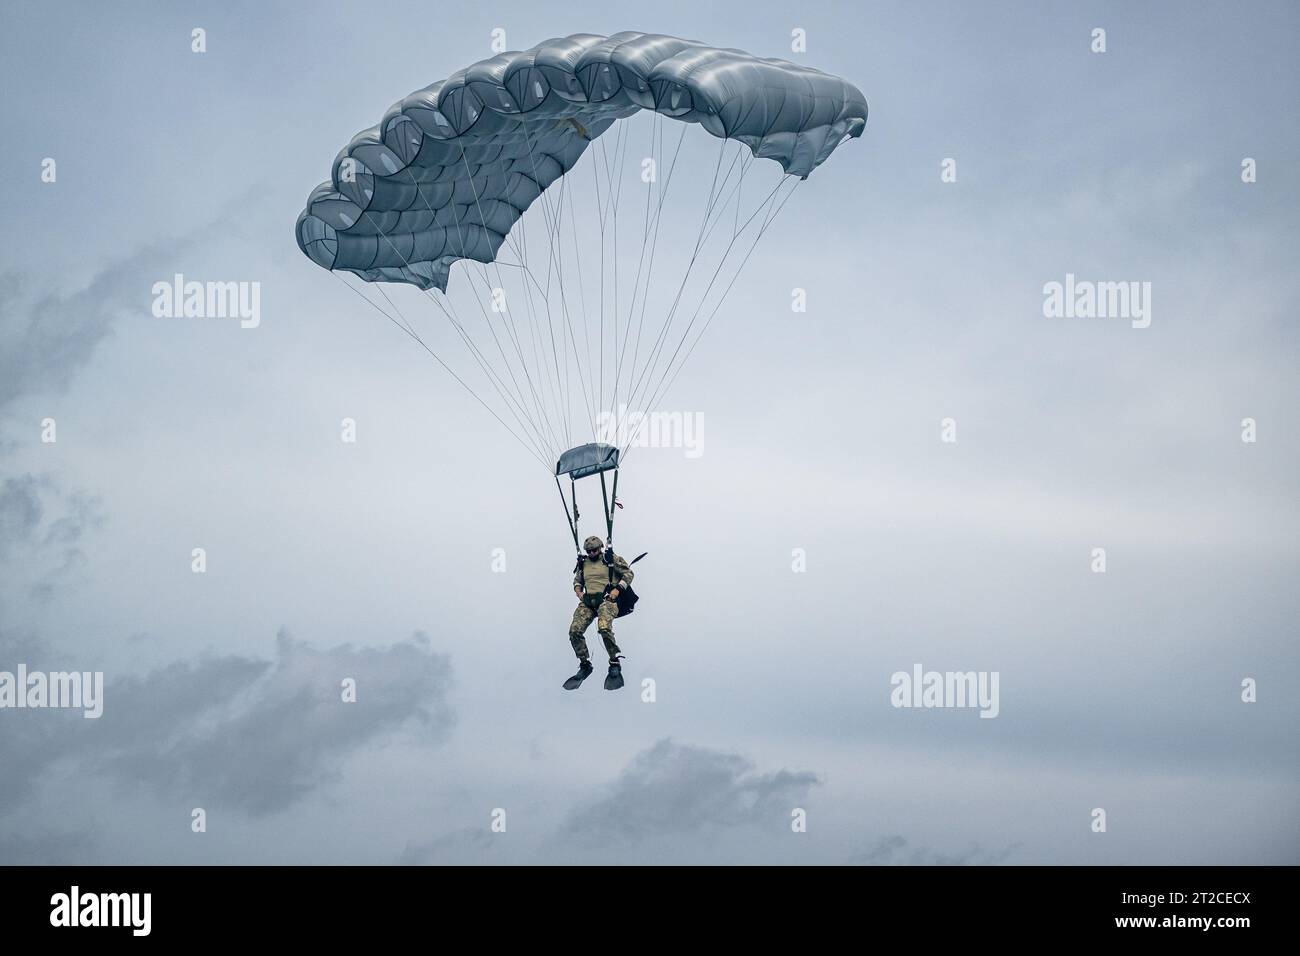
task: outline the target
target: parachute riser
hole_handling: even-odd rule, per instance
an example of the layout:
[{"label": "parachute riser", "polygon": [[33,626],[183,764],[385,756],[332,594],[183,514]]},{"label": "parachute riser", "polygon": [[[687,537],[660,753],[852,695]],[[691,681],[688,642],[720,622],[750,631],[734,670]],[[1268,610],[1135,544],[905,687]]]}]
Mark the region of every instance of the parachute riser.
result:
[{"label": "parachute riser", "polygon": [[608,493],[604,473],[600,474],[602,494],[607,530],[607,538],[606,545],[609,550],[613,548],[613,527],[614,511],[617,506],[617,491],[619,471],[616,467],[614,473],[612,493]]},{"label": "parachute riser", "polygon": [[575,545],[575,549],[581,558],[582,550],[579,540],[578,523],[579,515],[572,482],[571,480],[572,511],[570,515],[570,504],[565,501],[562,488],[557,475],[555,479],[557,488],[566,517],[566,520],[569,524]]}]

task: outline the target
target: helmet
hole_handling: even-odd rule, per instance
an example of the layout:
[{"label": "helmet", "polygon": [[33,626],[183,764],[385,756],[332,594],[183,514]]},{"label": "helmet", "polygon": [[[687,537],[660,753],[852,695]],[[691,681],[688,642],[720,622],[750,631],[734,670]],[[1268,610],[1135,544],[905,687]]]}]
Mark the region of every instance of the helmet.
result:
[{"label": "helmet", "polygon": [[590,550],[594,549],[598,550],[603,549],[604,544],[601,538],[593,535],[586,538],[583,544],[584,550]]}]

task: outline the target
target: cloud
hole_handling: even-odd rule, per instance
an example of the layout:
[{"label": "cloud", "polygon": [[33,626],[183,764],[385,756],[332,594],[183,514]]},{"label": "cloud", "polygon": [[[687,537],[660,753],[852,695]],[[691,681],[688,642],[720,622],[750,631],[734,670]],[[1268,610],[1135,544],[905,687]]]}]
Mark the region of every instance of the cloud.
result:
[{"label": "cloud", "polygon": [[88,561],[80,546],[89,531],[103,524],[99,498],[79,491],[65,492],[51,477],[25,473],[0,479],[0,561],[6,564],[5,584],[11,585],[21,579],[27,581],[27,597],[44,604],[54,597],[57,589]]},{"label": "cloud", "polygon": [[88,858],[95,853],[99,842],[90,831],[73,831],[61,832],[43,831],[36,834],[27,833],[0,835],[0,865],[28,865],[37,866],[86,864]]},{"label": "cloud", "polygon": [[[86,721],[79,711],[0,711],[7,729],[0,737],[0,765],[19,771],[0,775],[0,809],[5,809],[29,795],[37,778],[63,760],[79,760],[78,773],[104,774],[125,785],[150,787],[165,799],[182,799],[196,806],[235,808],[253,816],[282,811],[340,777],[339,764],[356,749],[409,729],[426,744],[440,743],[456,723],[448,699],[453,674],[449,657],[432,652],[428,638],[420,634],[383,648],[357,648],[347,644],[321,651],[280,631],[274,662],[232,655],[177,662],[138,677],[106,677],[103,717]],[[355,704],[341,701],[340,681],[353,677],[358,687]]]},{"label": "cloud", "polygon": [[137,315],[150,308],[152,283],[171,275],[177,257],[237,228],[264,188],[259,185],[232,199],[215,220],[183,235],[150,242],[94,274],[84,288],[65,294],[54,293],[34,294],[29,289],[31,278],[15,271],[0,273],[0,410],[27,393],[41,393],[65,389],[79,370],[89,363],[100,344],[111,334],[114,323],[122,316]]},{"label": "cloud", "polygon": [[42,519],[44,511],[39,492],[40,480],[35,475],[25,474],[17,477],[6,477],[0,487],[0,559],[5,558],[18,543],[27,543],[33,539]]},{"label": "cloud", "polygon": [[1012,844],[999,850],[991,850],[974,843],[966,849],[951,853],[947,853],[924,847],[910,847],[907,839],[900,835],[892,835],[882,838],[870,848],[854,853],[847,861],[852,865],[933,865],[950,866],[973,865],[997,865],[1002,863],[1018,849],[1020,844]]},{"label": "cloud", "polygon": [[139,309],[141,300],[139,273],[161,253],[163,246],[150,247],[96,274],[85,288],[67,295],[48,293],[34,298],[28,294],[26,277],[12,273],[0,276],[0,409],[25,394],[65,388],[78,370],[88,362],[101,342],[109,335],[114,320],[129,309]]},{"label": "cloud", "polygon": [[664,738],[636,756],[609,789],[607,795],[572,812],[562,826],[563,833],[594,842],[643,839],[663,835],[697,833],[706,830],[787,821],[791,810],[803,802],[811,788],[819,783],[817,774],[783,770],[758,774],[752,762],[740,755],[676,743]]},{"label": "cloud", "polygon": [[484,827],[467,827],[426,842],[408,842],[398,860],[399,865],[420,865],[447,862],[446,855],[462,850],[475,851],[476,855],[492,848],[493,836]]}]

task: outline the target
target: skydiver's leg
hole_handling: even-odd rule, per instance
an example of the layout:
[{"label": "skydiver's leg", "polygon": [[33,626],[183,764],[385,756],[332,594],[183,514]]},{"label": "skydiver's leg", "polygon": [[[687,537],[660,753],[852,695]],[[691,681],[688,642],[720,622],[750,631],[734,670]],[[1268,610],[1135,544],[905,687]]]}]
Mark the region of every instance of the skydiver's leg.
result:
[{"label": "skydiver's leg", "polygon": [[603,641],[610,660],[614,661],[622,654],[615,640],[613,628],[613,620],[618,616],[618,608],[616,603],[606,599],[600,605],[598,615],[598,631]]},{"label": "skydiver's leg", "polygon": [[585,632],[596,615],[585,603],[580,602],[574,613],[569,630],[569,638],[575,654],[580,661],[589,660],[589,650],[584,636]]}]

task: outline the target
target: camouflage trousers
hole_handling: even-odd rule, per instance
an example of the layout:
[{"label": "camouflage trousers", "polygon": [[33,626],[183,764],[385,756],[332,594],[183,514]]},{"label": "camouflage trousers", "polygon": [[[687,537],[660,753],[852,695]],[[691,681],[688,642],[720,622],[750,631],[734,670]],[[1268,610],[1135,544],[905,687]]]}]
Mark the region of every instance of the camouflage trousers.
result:
[{"label": "camouflage trousers", "polygon": [[607,599],[600,603],[598,609],[593,609],[584,601],[579,604],[574,612],[569,631],[570,642],[579,660],[589,660],[589,652],[586,640],[584,635],[593,619],[597,620],[598,631],[603,641],[607,653],[611,660],[621,653],[614,638],[613,621],[618,614],[617,604]]}]

